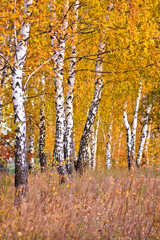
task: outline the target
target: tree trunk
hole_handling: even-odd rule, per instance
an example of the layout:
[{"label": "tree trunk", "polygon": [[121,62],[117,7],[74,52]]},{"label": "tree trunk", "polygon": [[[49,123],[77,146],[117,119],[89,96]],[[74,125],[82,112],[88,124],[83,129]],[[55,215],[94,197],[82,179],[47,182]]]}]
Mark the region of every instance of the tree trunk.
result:
[{"label": "tree trunk", "polygon": [[104,52],[105,46],[105,45],[100,39],[99,52],[99,56],[98,54],[96,65],[96,73],[97,71],[95,85],[94,95],[91,106],[89,112],[86,122],[85,126],[81,139],[78,156],[76,167],[76,170],[80,172],[82,174],[86,167],[87,163],[87,151],[89,142],[91,135],[91,131],[96,117],[100,102],[103,85],[102,73],[101,73],[103,69],[103,60],[102,55],[100,55],[101,52]]},{"label": "tree trunk", "polygon": [[134,114],[133,123],[131,137],[131,154],[130,158],[132,158],[133,165],[135,163],[135,159],[136,145],[136,136],[137,122],[138,112],[140,99],[141,97],[141,93],[142,85],[140,81],[140,86],[138,96],[136,100],[135,112]]},{"label": "tree trunk", "polygon": [[145,143],[147,134],[147,128],[149,115],[152,107],[151,103],[147,108],[144,120],[144,123],[142,131],[141,140],[137,156],[137,161],[136,161],[138,169],[140,167],[142,156]]},{"label": "tree trunk", "polygon": [[106,145],[106,169],[110,169],[111,167],[111,143],[112,135],[111,137],[112,131],[112,122],[109,127],[108,137],[108,141]]},{"label": "tree trunk", "polygon": [[137,121],[139,106],[141,95],[142,85],[141,81],[140,84],[138,96],[136,100],[135,111],[133,119],[132,133],[127,117],[127,113],[125,109],[123,119],[124,120],[124,124],[126,129],[127,135],[127,147],[128,163],[128,167],[130,171],[131,167],[134,168],[135,166],[135,161],[136,141],[136,137]]},{"label": "tree trunk", "polygon": [[28,150],[30,159],[29,164],[29,169],[32,171],[34,171],[35,167],[34,158],[34,140],[33,131],[31,125],[31,121],[29,124],[29,152]]},{"label": "tree trunk", "polygon": [[56,65],[53,70],[55,71],[55,87],[56,95],[55,93],[56,113],[56,136],[53,157],[56,161],[58,165],[58,171],[61,176],[62,174],[62,180],[63,182],[63,177],[67,172],[65,163],[64,152],[64,147],[65,127],[65,108],[64,103],[63,82],[63,75],[64,63],[65,49],[66,35],[66,31],[68,26],[68,22],[67,15],[69,1],[66,1],[66,5],[64,5],[63,21],[62,26],[62,34],[60,35],[58,48],[56,52],[56,54],[55,61]]},{"label": "tree trunk", "polygon": [[[103,80],[102,76],[103,66],[103,55],[100,54],[103,52],[104,52],[106,43],[105,44],[106,38],[106,36],[101,36],[100,39],[99,50],[96,63],[96,77],[95,86],[94,95],[91,106],[89,112],[84,129],[81,139],[78,155],[78,157],[76,166],[76,170],[79,171],[80,174],[82,174],[86,167],[87,163],[87,150],[89,142],[91,135],[92,128],[94,124],[95,119],[98,111],[99,105],[101,99],[101,95],[103,86]],[[107,9],[111,10],[114,8],[113,4],[110,4],[109,8]],[[108,14],[107,16],[106,14],[106,20],[110,19],[109,18]]]},{"label": "tree trunk", "polygon": [[[45,146],[45,102],[44,95],[41,96],[41,101],[40,118],[40,133],[39,150],[39,157],[41,169],[41,172],[44,172],[46,167],[46,163]],[[42,88],[44,92],[45,89],[45,79],[43,75],[42,80]]]},{"label": "tree trunk", "polygon": [[[7,62],[8,61],[4,60],[3,71],[2,71],[0,84],[1,92],[3,91],[5,84],[5,80],[7,73]],[[2,115],[2,107],[3,103],[2,96],[3,92],[2,95],[0,92],[0,127],[1,129]]]},{"label": "tree trunk", "polygon": [[91,138],[91,167],[94,171],[96,167],[96,160],[97,144],[97,139],[99,124],[99,119],[98,117],[96,124],[96,125],[93,129],[93,138]]},{"label": "tree trunk", "polygon": [[148,150],[149,140],[150,142],[151,130],[151,125],[148,126],[148,127],[146,139],[146,143],[144,149],[144,154],[146,162],[145,162],[148,166],[149,162]]},{"label": "tree trunk", "polygon": [[130,155],[131,153],[131,129],[128,121],[127,114],[126,110],[125,110],[123,115],[123,119],[126,130],[127,138],[127,152],[128,164],[128,168],[130,171],[131,167]]},{"label": "tree trunk", "polygon": [[66,134],[65,141],[66,139],[65,149],[67,164],[67,170],[69,174],[71,174],[73,170],[74,156],[74,143],[73,116],[73,95],[75,79],[76,65],[76,46],[75,44],[76,36],[75,36],[77,29],[78,16],[79,0],[76,0],[74,5],[73,8],[74,15],[73,16],[72,31],[71,42],[71,55],[70,66],[68,83],[67,88],[68,88],[66,100]]},{"label": "tree trunk", "polygon": [[[14,116],[15,123],[16,127],[15,134],[15,184],[16,188],[20,188],[21,186],[22,190],[21,192],[23,195],[23,189],[24,191],[28,183],[28,164],[27,159],[26,132],[26,119],[24,105],[24,97],[23,99],[24,92],[22,86],[22,81],[23,69],[25,62],[27,47],[27,43],[29,38],[30,26],[27,19],[25,23],[23,20],[20,34],[21,36],[19,43],[16,45],[15,50],[14,65],[12,71],[12,94],[13,98]],[[31,15],[28,11],[29,6],[32,4],[32,0],[25,0],[25,7],[24,14],[27,16]]]}]

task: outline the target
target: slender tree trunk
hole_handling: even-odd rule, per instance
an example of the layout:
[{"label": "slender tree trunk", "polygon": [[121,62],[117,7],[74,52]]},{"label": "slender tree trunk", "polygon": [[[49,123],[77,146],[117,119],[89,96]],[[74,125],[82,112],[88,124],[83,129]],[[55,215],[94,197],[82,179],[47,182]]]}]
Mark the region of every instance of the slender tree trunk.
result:
[{"label": "slender tree trunk", "polygon": [[95,130],[94,125],[91,132],[90,144],[89,142],[90,155],[89,162],[90,160],[89,166],[92,167],[92,159],[94,152],[94,140]]},{"label": "slender tree trunk", "polygon": [[28,143],[29,147],[29,151],[28,151],[30,156],[29,167],[30,170],[33,171],[34,171],[35,167],[34,158],[34,141],[33,130],[31,126],[31,121],[29,124],[29,135],[30,133],[29,138],[29,145]]},{"label": "slender tree trunk", "polygon": [[4,89],[5,84],[5,80],[7,73],[7,62],[8,61],[4,60],[3,70],[1,76],[0,86],[1,90],[0,91],[1,91],[0,96],[0,126],[1,128],[2,116],[2,108],[3,102],[2,97],[2,93]]},{"label": "slender tree trunk", "polygon": [[[130,171],[131,167],[130,155],[131,153],[131,131],[130,124],[129,124],[126,110],[125,110],[123,115],[123,119],[126,130],[127,138],[127,152],[128,164],[128,168]],[[126,106],[125,107],[126,109]]]},{"label": "slender tree trunk", "polygon": [[96,160],[97,144],[98,129],[99,127],[99,119],[98,117],[96,124],[96,125],[93,129],[93,138],[91,138],[91,167],[94,171],[96,167]]},{"label": "slender tree trunk", "polygon": [[137,156],[137,161],[136,161],[138,169],[140,167],[142,156],[145,143],[147,134],[147,128],[149,115],[152,107],[151,103],[147,108],[144,120],[144,123],[142,131],[141,140]]},{"label": "slender tree trunk", "polygon": [[[91,142],[90,140],[88,147],[87,159],[86,159],[89,164],[88,164],[90,168],[91,166],[91,156],[92,152],[91,147]],[[91,139],[92,137],[92,130],[91,132]]]},{"label": "slender tree trunk", "polygon": [[[20,188],[21,186],[22,190],[21,192],[23,195],[23,189],[24,191],[28,183],[28,164],[27,159],[26,132],[26,119],[24,105],[24,97],[23,99],[24,92],[22,86],[22,81],[23,69],[25,62],[27,47],[27,43],[29,38],[30,26],[30,25],[27,18],[27,20],[22,22],[21,32],[20,33],[21,37],[19,42],[18,43],[15,48],[15,52],[14,65],[12,71],[12,94],[13,98],[14,116],[15,123],[16,127],[15,140],[15,184],[16,188]],[[32,0],[25,0],[25,8],[24,13],[26,17],[30,15],[28,11],[29,6],[32,4]]]},{"label": "slender tree trunk", "polygon": [[76,38],[77,24],[78,20],[78,16],[79,0],[76,0],[74,5],[73,8],[73,20],[72,27],[71,46],[71,55],[70,66],[68,82],[68,88],[66,100],[66,136],[65,138],[66,142],[65,147],[66,145],[66,151],[65,149],[67,164],[67,170],[70,175],[73,171],[74,155],[74,137],[73,114],[73,95],[75,79],[76,67],[76,44],[75,46]]},{"label": "slender tree trunk", "polygon": [[141,93],[142,85],[140,81],[140,86],[138,96],[136,100],[135,113],[134,112],[133,123],[131,137],[131,153],[130,157],[132,160],[130,161],[134,164],[135,163],[135,159],[136,145],[136,137],[137,121],[139,106],[139,104],[141,96]]},{"label": "slender tree trunk", "polygon": [[65,163],[64,148],[65,128],[65,108],[64,103],[63,82],[63,78],[64,60],[65,52],[66,32],[68,25],[67,13],[69,6],[69,2],[65,1],[64,7],[63,20],[62,29],[62,33],[59,39],[59,44],[56,53],[55,61],[56,65],[53,70],[55,71],[55,87],[56,95],[55,93],[56,111],[56,136],[54,149],[53,156],[58,164],[58,171],[61,176],[62,174],[62,180],[63,182],[63,177],[67,172]]},{"label": "slender tree trunk", "polygon": [[[79,171],[80,174],[82,174],[86,167],[87,161],[86,162],[87,156],[87,150],[89,142],[91,135],[91,131],[94,124],[95,119],[98,111],[99,105],[101,99],[101,95],[103,86],[103,82],[102,73],[101,73],[103,70],[103,55],[100,54],[105,51],[105,42],[106,38],[105,36],[101,36],[100,40],[99,49],[98,55],[96,63],[96,77],[95,86],[94,95],[91,106],[89,112],[84,129],[81,139],[80,144],[78,155],[77,163],[76,166],[76,170]],[[112,10],[114,6],[112,5],[114,4],[110,4],[109,9],[110,10]],[[108,14],[107,16],[106,14],[106,20],[110,19],[109,18]],[[104,42],[101,38],[105,39]]]},{"label": "slender tree trunk", "polygon": [[[126,128],[127,136],[127,147],[128,163],[128,167],[130,171],[131,167],[134,168],[135,166],[135,159],[136,143],[136,139],[137,121],[138,113],[140,100],[141,96],[142,84],[140,81],[140,85],[137,99],[136,100],[135,110],[133,120],[132,133],[127,117],[127,113],[125,109],[123,117],[125,128]],[[125,107],[126,109],[126,106]]]},{"label": "slender tree trunk", "polygon": [[96,73],[97,71],[95,85],[94,95],[91,106],[89,112],[86,122],[85,126],[81,139],[78,156],[76,167],[76,170],[80,172],[82,174],[86,167],[87,163],[87,151],[89,142],[91,135],[91,131],[96,117],[100,102],[103,85],[103,81],[101,71],[102,73],[103,67],[103,59],[101,54],[100,56],[100,53],[104,51],[105,47],[105,44],[100,40],[99,50],[99,55],[98,55],[97,59],[96,68]]},{"label": "slender tree trunk", "polygon": [[146,139],[146,143],[144,149],[144,154],[146,159],[146,163],[148,166],[149,162],[148,150],[149,140],[150,142],[151,130],[151,125],[148,126],[148,127]]},{"label": "slender tree trunk", "polygon": [[110,169],[111,167],[111,145],[112,135],[111,137],[112,133],[112,122],[109,127],[108,136],[108,141],[106,145],[106,169]]},{"label": "slender tree trunk", "polygon": [[[41,100],[40,117],[40,133],[39,150],[39,155],[41,170],[41,172],[44,172],[46,167],[46,163],[45,146],[45,102],[44,95],[41,96]],[[45,79],[43,75],[42,80],[42,88],[44,92],[45,89]]]}]

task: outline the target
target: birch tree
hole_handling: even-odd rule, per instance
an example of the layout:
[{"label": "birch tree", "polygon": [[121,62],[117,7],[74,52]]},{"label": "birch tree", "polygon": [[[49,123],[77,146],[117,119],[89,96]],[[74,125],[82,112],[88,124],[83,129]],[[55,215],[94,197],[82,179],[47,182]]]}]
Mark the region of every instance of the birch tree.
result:
[{"label": "birch tree", "polygon": [[128,167],[130,171],[132,165],[134,168],[135,158],[135,154],[136,148],[135,150],[136,138],[137,121],[139,105],[141,94],[142,85],[140,81],[140,85],[138,95],[136,101],[135,110],[133,118],[133,122],[132,131],[131,133],[131,128],[129,123],[128,120],[126,109],[127,105],[125,105],[125,111],[124,109],[123,119],[126,130],[127,138],[127,149]]},{"label": "birch tree", "polygon": [[[67,13],[69,6],[69,2],[68,0],[64,2],[64,10],[63,15],[61,32],[59,35],[58,43],[56,47],[54,61],[55,61],[55,65],[53,68],[53,70],[55,74],[55,93],[56,113],[56,136],[54,149],[53,156],[58,164],[58,171],[60,175],[64,176],[66,173],[66,166],[64,160],[65,160],[64,151],[64,146],[65,126],[65,108],[64,103],[63,82],[63,74],[64,66],[65,46],[67,34],[68,20]],[[52,39],[55,39],[56,35],[53,35]],[[51,6],[54,6],[54,2],[53,5]]]},{"label": "birch tree", "polygon": [[142,131],[141,140],[138,152],[137,157],[136,163],[138,168],[140,167],[142,156],[145,143],[147,135],[147,129],[149,116],[152,106],[151,104],[147,106],[146,113],[144,119],[144,123]]},{"label": "birch tree", "polygon": [[[44,172],[46,167],[46,163],[45,146],[45,103],[44,94],[41,95],[41,100],[40,117],[40,132],[39,149],[39,157],[41,169],[41,172]],[[42,86],[43,93],[45,90],[45,77],[43,76],[41,80]]]},{"label": "birch tree", "polygon": [[148,154],[149,156],[148,152],[148,148],[151,135],[151,125],[149,125],[147,131],[146,139],[145,144],[144,151],[144,155],[146,162],[145,162],[148,166],[149,162],[149,158]]},{"label": "birch tree", "polygon": [[140,81],[140,85],[138,95],[136,100],[135,111],[133,119],[132,131],[131,136],[131,157],[130,155],[132,163],[136,162],[135,161],[136,144],[136,134],[137,124],[138,112],[139,106],[141,95],[142,84]]},{"label": "birch tree", "polygon": [[[131,131],[130,124],[129,124],[126,110],[125,110],[123,114],[123,119],[126,130],[127,138],[127,152],[128,164],[128,168],[130,171],[131,165],[130,157],[131,149]],[[126,106],[124,107],[126,108]]]},{"label": "birch tree", "polygon": [[23,69],[25,62],[27,49],[27,45],[29,37],[30,29],[30,24],[28,21],[28,17],[32,14],[29,10],[30,5],[32,4],[32,0],[25,0],[24,11],[24,19],[22,23],[20,34],[20,39],[18,43],[17,44],[15,40],[15,52],[14,63],[12,71],[12,94],[13,98],[14,116],[16,128],[15,137],[15,184],[16,188],[20,188],[25,189],[27,184],[28,184],[28,165],[26,153],[27,153],[26,142],[26,119],[24,105],[24,91],[22,87],[22,83]]},{"label": "birch tree", "polygon": [[31,169],[31,171],[34,171],[35,167],[34,158],[34,142],[33,129],[31,125],[31,120],[29,120],[29,136],[28,143],[29,141],[28,146],[29,144],[28,148],[29,148],[28,152],[30,156],[29,155],[30,159],[29,164],[29,169]]},{"label": "birch tree", "polygon": [[96,160],[97,144],[97,140],[99,125],[99,119],[98,117],[96,124],[96,125],[97,126],[93,127],[93,131],[91,139],[91,167],[94,171],[96,167]]},{"label": "birch tree", "polygon": [[[105,51],[106,43],[106,38],[104,35],[106,34],[100,36],[99,46],[99,50],[97,56],[95,71],[96,73],[95,86],[93,99],[91,105],[88,116],[86,122],[81,139],[80,144],[78,155],[77,163],[76,166],[76,170],[80,172],[80,174],[82,174],[86,167],[87,163],[87,150],[89,142],[91,135],[91,133],[98,110],[102,92],[104,80],[103,82],[103,73],[102,75],[103,69],[103,57],[102,53]],[[107,8],[110,10],[112,10],[114,6],[112,5],[114,4],[109,4],[111,5]],[[109,19],[109,17],[107,13],[105,20],[105,21]]]},{"label": "birch tree", "polygon": [[96,75],[95,86],[94,95],[91,106],[89,112],[84,129],[81,139],[80,144],[78,155],[77,163],[76,166],[76,170],[80,172],[82,174],[86,167],[87,163],[87,150],[89,142],[91,135],[91,131],[93,127],[94,122],[96,117],[100,102],[103,85],[103,80],[102,73],[101,73],[103,70],[103,58],[101,55],[102,51],[103,53],[105,49],[105,43],[103,43],[102,39],[100,39],[99,50],[96,65]]},{"label": "birch tree", "polygon": [[68,83],[67,88],[68,88],[66,100],[66,136],[65,138],[66,142],[65,146],[66,148],[65,152],[66,154],[67,166],[67,170],[69,174],[71,174],[73,170],[74,154],[74,143],[73,116],[73,95],[75,79],[76,69],[76,35],[78,20],[78,16],[79,0],[76,0],[73,6],[73,22],[71,28],[72,26],[71,44],[71,48],[70,65]]},{"label": "birch tree", "polygon": [[109,127],[108,136],[108,140],[106,144],[106,169],[110,169],[111,167],[111,147],[112,133],[112,126],[113,124],[112,121]]}]

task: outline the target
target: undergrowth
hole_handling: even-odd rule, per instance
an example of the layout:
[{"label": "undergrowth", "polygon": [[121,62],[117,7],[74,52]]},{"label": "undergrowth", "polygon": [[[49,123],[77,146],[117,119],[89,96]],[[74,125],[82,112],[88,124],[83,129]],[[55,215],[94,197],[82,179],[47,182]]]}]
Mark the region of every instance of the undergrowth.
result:
[{"label": "undergrowth", "polygon": [[57,172],[53,172],[30,174],[29,179],[29,191],[27,196],[18,209],[14,204],[14,176],[1,174],[0,177],[0,239],[41,239],[57,239],[61,240],[66,239],[132,239],[159,239],[160,221],[160,203],[159,199],[160,193],[160,182],[158,174],[155,170],[151,170],[139,171],[135,173],[130,173],[126,170],[113,170],[109,171],[103,171],[87,172],[81,177],[75,174],[68,179],[64,184],[59,184]]}]

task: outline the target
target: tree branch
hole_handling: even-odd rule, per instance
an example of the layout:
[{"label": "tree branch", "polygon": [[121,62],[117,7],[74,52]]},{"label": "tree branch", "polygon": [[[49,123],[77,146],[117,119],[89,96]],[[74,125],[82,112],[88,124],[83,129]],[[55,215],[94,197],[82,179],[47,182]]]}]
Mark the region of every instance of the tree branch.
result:
[{"label": "tree branch", "polygon": [[0,53],[0,57],[4,59],[9,65],[12,71],[12,67],[11,64],[8,59],[1,54]]},{"label": "tree branch", "polygon": [[[120,74],[125,73],[138,71],[140,69],[138,68],[131,70],[127,70],[119,72],[105,71],[99,71],[88,69],[82,69],[76,70],[76,72],[83,71],[88,71],[96,73],[107,74]],[[156,63],[151,63],[147,65],[142,69],[144,69],[151,66],[156,65],[158,63],[160,63],[160,62],[154,62]]]},{"label": "tree branch", "polygon": [[26,86],[30,78],[40,69],[50,61],[53,59],[53,56],[41,65],[29,75],[24,85],[24,89],[23,87],[24,91],[26,88]]}]

